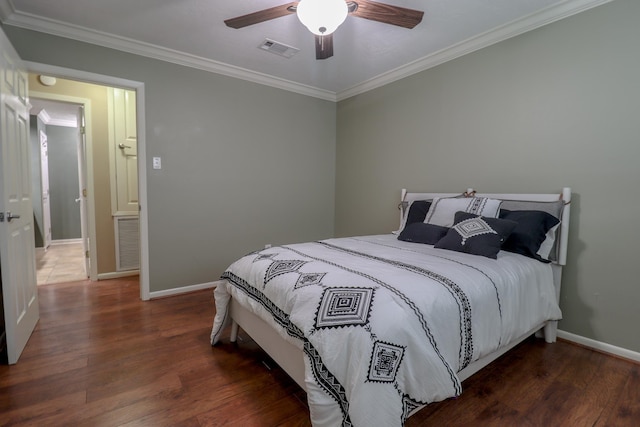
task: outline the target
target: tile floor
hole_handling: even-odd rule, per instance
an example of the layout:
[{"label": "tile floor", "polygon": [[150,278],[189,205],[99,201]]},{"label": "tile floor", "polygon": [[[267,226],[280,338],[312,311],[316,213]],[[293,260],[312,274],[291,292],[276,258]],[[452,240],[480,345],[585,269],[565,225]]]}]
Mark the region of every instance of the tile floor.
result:
[{"label": "tile floor", "polygon": [[84,259],[82,242],[66,242],[62,243],[53,243],[46,251],[42,248],[36,248],[37,285],[41,285],[55,283],[85,280],[87,279],[84,269]]}]

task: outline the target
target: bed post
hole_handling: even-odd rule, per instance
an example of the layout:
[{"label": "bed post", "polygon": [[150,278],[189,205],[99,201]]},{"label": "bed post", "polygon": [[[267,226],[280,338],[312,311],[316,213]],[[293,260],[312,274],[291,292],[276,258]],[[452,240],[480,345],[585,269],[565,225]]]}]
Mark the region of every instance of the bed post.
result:
[{"label": "bed post", "polygon": [[550,321],[545,324],[545,325],[543,329],[544,338],[546,343],[554,343],[556,342],[557,334],[557,321]]},{"label": "bed post", "polygon": [[234,320],[232,320],[231,330],[230,335],[230,342],[235,343],[237,340],[238,333],[239,329],[239,327],[238,323]]},{"label": "bed post", "polygon": [[568,243],[569,227],[570,210],[571,202],[571,190],[568,186],[562,189],[562,199],[564,202],[564,208],[562,214],[562,221],[561,230],[559,238],[559,248],[558,259],[557,264],[564,266],[566,263]]},{"label": "bed post", "polygon": [[406,195],[407,193],[407,189],[405,188],[404,187],[401,191],[401,195],[399,208],[400,212],[400,227],[402,227],[404,216],[404,209],[402,208],[402,204],[405,200]]},{"label": "bed post", "polygon": [[[553,275],[557,301],[560,302],[560,296],[562,273],[563,266],[566,265],[568,244],[569,223],[570,213],[571,191],[570,187],[565,187],[562,191],[561,198],[564,202],[564,207],[562,213],[560,232],[558,238],[558,261],[552,265]],[[557,327],[558,321],[548,321],[543,329],[544,338],[547,343],[552,343],[556,341],[557,335]]]}]

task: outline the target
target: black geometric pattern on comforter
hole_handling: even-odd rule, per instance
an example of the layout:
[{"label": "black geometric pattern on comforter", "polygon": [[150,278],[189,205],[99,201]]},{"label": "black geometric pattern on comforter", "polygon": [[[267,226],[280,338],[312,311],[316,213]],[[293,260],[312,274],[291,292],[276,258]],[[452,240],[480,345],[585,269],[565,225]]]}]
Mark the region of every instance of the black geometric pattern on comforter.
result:
[{"label": "black geometric pattern on comforter", "polygon": [[412,412],[421,407],[427,405],[427,402],[422,402],[412,399],[408,394],[404,394],[402,398],[403,409],[402,420],[403,425],[406,420],[412,413]]},{"label": "black geometric pattern on comforter", "polygon": [[[415,315],[419,322],[432,348],[447,371],[455,390],[455,395],[461,395],[462,389],[459,380],[441,353],[434,337],[421,310],[415,304],[412,300],[397,289],[381,280],[368,274],[358,271],[337,263],[299,251],[290,246],[284,246],[282,247],[305,258],[311,259],[360,276],[367,279],[372,282],[377,284],[399,297]],[[335,246],[322,241],[315,242],[316,243],[339,251],[343,251],[353,254],[372,259],[378,259],[382,261],[395,262],[381,258]],[[432,272],[436,277],[441,277],[457,287],[457,284],[445,277]],[[399,262],[397,266],[403,266]],[[423,271],[429,273],[428,269]],[[407,265],[409,268],[414,266]],[[463,295],[465,294],[460,290]]]},{"label": "black geometric pattern on comforter", "polygon": [[404,347],[381,341],[376,341],[374,345],[369,368],[368,380],[372,382],[394,382],[404,354]]},{"label": "black geometric pattern on comforter", "polygon": [[294,285],[294,289],[298,289],[302,287],[313,285],[322,285],[322,280],[327,273],[300,273],[300,276]]},{"label": "black geometric pattern on comforter", "polygon": [[346,326],[357,325],[361,326],[367,324],[370,316],[372,302],[374,295],[374,289],[370,288],[353,288],[341,287],[339,288],[327,288],[323,292],[316,315],[315,328],[321,328],[342,327]]},{"label": "black geometric pattern on comforter", "polygon": [[456,300],[460,309],[460,323],[462,326],[460,329],[460,336],[461,342],[459,360],[460,358],[460,370],[471,364],[473,353],[472,316],[471,305],[467,296],[457,283],[446,277],[432,271],[409,264],[383,258],[341,247],[325,242],[317,242],[320,244],[336,250],[344,252],[361,257],[374,260],[393,265],[396,267],[411,271],[429,278],[444,286]]},{"label": "black geometric pattern on comforter", "polygon": [[297,272],[307,261],[295,260],[278,260],[272,262],[266,270],[264,278],[264,285],[274,278],[280,275],[293,272]]}]

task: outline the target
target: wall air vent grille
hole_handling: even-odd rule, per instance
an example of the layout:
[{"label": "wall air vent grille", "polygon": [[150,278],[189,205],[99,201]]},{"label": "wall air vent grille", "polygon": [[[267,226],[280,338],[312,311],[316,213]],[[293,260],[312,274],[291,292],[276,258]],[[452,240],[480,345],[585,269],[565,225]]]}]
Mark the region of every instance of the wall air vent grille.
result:
[{"label": "wall air vent grille", "polygon": [[258,47],[263,50],[282,56],[286,58],[290,58],[299,52],[300,49],[277,42],[269,39],[265,39],[265,41],[260,45]]},{"label": "wall air vent grille", "polygon": [[116,272],[139,269],[139,218],[136,216],[120,216],[114,217],[115,221],[116,237]]}]

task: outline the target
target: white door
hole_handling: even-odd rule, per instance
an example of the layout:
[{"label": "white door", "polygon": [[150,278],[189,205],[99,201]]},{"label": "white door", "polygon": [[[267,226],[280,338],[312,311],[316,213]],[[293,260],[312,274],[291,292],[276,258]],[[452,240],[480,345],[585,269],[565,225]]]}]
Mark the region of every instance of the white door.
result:
[{"label": "white door", "polygon": [[10,364],[16,363],[39,319],[39,314],[35,260],[35,250],[30,175],[29,113],[27,93],[27,75],[19,57],[2,31],[0,31],[0,177],[2,181],[0,185],[0,256],[5,317],[8,360]]},{"label": "white door", "polygon": [[113,153],[113,163],[111,167],[112,179],[112,213],[114,217],[114,225],[116,245],[116,271],[138,270],[140,267],[139,214],[138,185],[137,133],[136,112],[136,91],[117,88],[109,88],[109,96],[110,112],[109,117],[111,149]]},{"label": "white door", "polygon": [[116,183],[115,192],[115,210],[114,215],[138,215],[139,210],[138,189],[137,150],[136,100],[136,91],[114,88],[110,94],[113,98],[112,129],[115,148],[115,179]]},{"label": "white door", "polygon": [[43,216],[43,238],[44,248],[47,249],[51,244],[52,237],[51,236],[51,223],[50,200],[49,178],[48,159],[48,149],[47,136],[45,132],[40,131],[41,169],[42,202]]},{"label": "white door", "polygon": [[81,224],[81,234],[82,236],[85,265],[85,274],[90,277],[89,236],[88,225],[87,202],[87,192],[86,151],[86,134],[84,108],[83,106],[78,106],[78,127],[80,134],[78,140],[78,145],[77,149],[78,157],[79,185],[79,196],[78,200],[80,204]]}]

